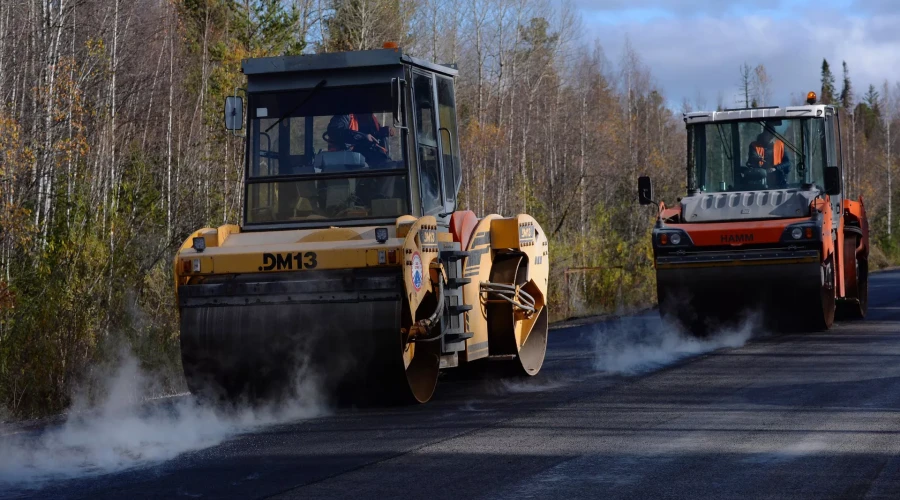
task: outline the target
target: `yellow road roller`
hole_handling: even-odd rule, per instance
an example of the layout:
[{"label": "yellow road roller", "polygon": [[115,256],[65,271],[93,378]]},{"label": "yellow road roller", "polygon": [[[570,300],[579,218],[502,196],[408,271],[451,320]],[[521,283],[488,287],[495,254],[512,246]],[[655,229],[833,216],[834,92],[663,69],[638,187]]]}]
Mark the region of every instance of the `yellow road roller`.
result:
[{"label": "yellow road roller", "polygon": [[461,174],[455,95],[456,67],[420,61],[393,47],[378,50],[249,59],[241,63],[247,81],[246,94],[225,99],[225,128],[246,137],[242,224],[200,229],[188,236],[174,258],[183,369],[189,389],[195,394],[232,401],[289,395],[298,384],[315,387],[332,397],[375,398],[377,402],[426,402],[433,396],[440,371],[489,360],[526,376],[537,375],[544,361],[548,331],[548,240],[537,220],[527,215],[477,217],[473,212],[456,210]]}]

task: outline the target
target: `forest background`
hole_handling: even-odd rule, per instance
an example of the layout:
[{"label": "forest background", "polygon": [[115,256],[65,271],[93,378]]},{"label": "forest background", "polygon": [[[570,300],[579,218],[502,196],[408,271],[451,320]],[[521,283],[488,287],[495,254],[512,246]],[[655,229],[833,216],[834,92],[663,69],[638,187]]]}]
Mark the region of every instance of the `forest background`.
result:
[{"label": "forest background", "polygon": [[[62,411],[69,403],[73,388],[90,382],[92,371],[128,346],[147,369],[162,374],[163,390],[180,390],[177,312],[173,297],[172,256],[185,237],[196,228],[241,222],[243,142],[222,130],[223,98],[244,85],[239,62],[248,57],[380,48],[384,41],[397,41],[406,52],[439,63],[458,62],[461,75],[457,83],[464,176],[460,204],[479,213],[532,213],[550,235],[552,261],[551,296],[554,318],[644,308],[656,299],[648,239],[654,213],[636,204],[636,178],[651,174],[660,197],[672,204],[685,187],[685,137],[680,112],[693,108],[689,99],[674,107],[629,42],[612,62],[598,42],[584,39],[581,17],[572,7],[547,0],[139,0],[2,0],[0,12],[0,407],[17,419]],[[900,253],[892,210],[892,177],[898,150],[893,126],[900,121],[900,87],[886,83],[857,94],[845,62],[839,80],[823,60],[820,101],[840,105],[850,165],[845,176],[850,196],[864,195],[874,233],[876,267],[895,260]],[[774,83],[762,64],[735,64],[741,106],[770,105]],[[802,97],[808,89],[790,89]]]}]

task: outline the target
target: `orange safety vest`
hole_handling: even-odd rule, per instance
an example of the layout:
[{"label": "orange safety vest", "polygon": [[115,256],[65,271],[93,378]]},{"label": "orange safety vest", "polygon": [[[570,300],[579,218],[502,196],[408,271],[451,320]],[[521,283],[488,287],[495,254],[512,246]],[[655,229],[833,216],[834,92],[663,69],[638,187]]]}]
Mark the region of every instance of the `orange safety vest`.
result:
[{"label": "orange safety vest", "polygon": [[[350,114],[350,121],[349,126],[350,130],[355,131],[359,131],[359,122],[357,119],[355,114]],[[378,131],[382,128],[381,127],[377,119],[377,117],[373,112],[372,119],[375,126],[375,130]]]},{"label": "orange safety vest", "polygon": [[[782,141],[775,139],[773,146],[773,165],[779,165],[782,163],[784,156],[784,144]],[[759,163],[760,168],[765,164],[765,146],[754,143],[756,144],[755,148],[758,155],[761,159]]]},{"label": "orange safety vest", "polygon": [[[349,114],[348,116],[350,117],[349,128],[352,131],[359,132],[359,122],[357,119],[355,114]],[[373,112],[372,118],[376,131],[380,131],[381,127],[377,119],[377,117]],[[329,151],[337,151],[339,150],[336,144],[329,142]],[[377,147],[386,154],[387,152],[386,148],[376,145]],[[351,147],[350,146],[349,150],[351,151],[355,148]]]}]

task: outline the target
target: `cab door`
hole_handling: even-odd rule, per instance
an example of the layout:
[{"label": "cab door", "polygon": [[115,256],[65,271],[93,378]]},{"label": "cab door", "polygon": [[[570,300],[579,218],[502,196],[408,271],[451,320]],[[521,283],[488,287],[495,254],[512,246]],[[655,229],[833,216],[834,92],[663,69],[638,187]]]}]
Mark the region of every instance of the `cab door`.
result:
[{"label": "cab door", "polygon": [[443,180],[443,200],[445,213],[452,213],[456,207],[456,198],[461,181],[461,172],[455,102],[454,79],[436,73],[435,79],[438,113],[438,120]]},{"label": "cab door", "polygon": [[416,148],[419,183],[419,189],[423,215],[436,215],[444,212],[444,208],[442,188],[442,160],[438,136],[438,127],[435,101],[434,75],[416,70],[412,74],[412,84],[414,103],[413,110],[415,125]]},{"label": "cab door", "polygon": [[[838,120],[838,116],[835,109],[831,107],[826,108],[825,130],[826,156],[827,166],[832,167],[837,167],[840,171],[843,180],[843,161],[840,126]],[[832,203],[833,227],[835,231],[839,228],[843,213],[842,207],[843,191],[843,181],[842,186],[841,193],[836,195],[831,195],[830,199]]]}]

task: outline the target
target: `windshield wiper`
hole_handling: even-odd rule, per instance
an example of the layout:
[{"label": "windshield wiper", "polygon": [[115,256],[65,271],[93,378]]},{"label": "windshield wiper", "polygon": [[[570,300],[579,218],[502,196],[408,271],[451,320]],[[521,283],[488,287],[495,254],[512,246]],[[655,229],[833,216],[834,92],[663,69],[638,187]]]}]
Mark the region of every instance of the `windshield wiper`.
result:
[{"label": "windshield wiper", "polygon": [[291,115],[308,102],[317,92],[319,90],[327,84],[327,80],[323,79],[316,85],[302,101],[289,111],[283,115],[274,123],[265,130],[264,133],[267,133],[273,128],[279,124],[286,118]]}]

